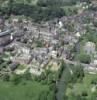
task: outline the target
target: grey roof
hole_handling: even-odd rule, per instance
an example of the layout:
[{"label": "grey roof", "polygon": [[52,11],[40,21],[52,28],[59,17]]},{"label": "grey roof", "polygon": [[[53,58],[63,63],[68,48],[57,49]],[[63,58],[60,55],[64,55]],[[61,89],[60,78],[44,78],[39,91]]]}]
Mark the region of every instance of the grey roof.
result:
[{"label": "grey roof", "polygon": [[0,37],[7,35],[11,33],[11,30],[9,29],[5,30],[7,31],[0,32]]},{"label": "grey roof", "polygon": [[17,68],[19,64],[19,63],[12,62],[14,63],[10,64],[10,66],[9,66],[12,71],[14,71],[16,68],[17,70]]}]

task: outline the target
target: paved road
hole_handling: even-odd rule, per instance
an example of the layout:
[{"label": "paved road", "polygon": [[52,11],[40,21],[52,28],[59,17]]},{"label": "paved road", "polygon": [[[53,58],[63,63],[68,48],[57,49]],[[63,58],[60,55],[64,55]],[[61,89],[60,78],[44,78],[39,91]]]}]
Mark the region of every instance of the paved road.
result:
[{"label": "paved road", "polygon": [[94,66],[90,64],[86,64],[75,61],[71,61],[66,59],[64,59],[65,63],[75,65],[75,66],[79,64],[83,66],[84,67],[84,71],[85,70],[93,72],[96,72],[97,74],[97,68]]},{"label": "paved road", "polygon": [[65,92],[66,86],[65,77],[63,76],[66,76],[66,70],[64,70],[61,77],[56,86],[57,86],[58,93],[57,91],[56,95],[56,99],[59,100],[63,100],[63,97]]}]

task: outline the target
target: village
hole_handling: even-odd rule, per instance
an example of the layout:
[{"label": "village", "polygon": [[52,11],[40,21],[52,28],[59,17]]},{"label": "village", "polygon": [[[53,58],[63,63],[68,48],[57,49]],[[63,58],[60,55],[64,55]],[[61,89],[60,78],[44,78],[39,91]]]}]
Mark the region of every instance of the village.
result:
[{"label": "village", "polygon": [[97,98],[97,1],[95,0],[5,0],[1,0],[0,3],[0,100],[96,100]]},{"label": "village", "polygon": [[[61,58],[68,62],[69,61],[71,61],[71,64],[78,61],[73,61],[74,55],[74,54],[72,51],[72,49],[76,47],[77,51],[81,48],[75,45],[78,44],[80,38],[87,33],[87,32],[86,28],[89,27],[95,28],[96,29],[93,24],[96,21],[97,17],[97,12],[93,12],[83,11],[84,12],[79,12],[79,14],[77,15],[66,17],[64,17],[60,19],[56,19],[52,21],[49,21],[45,23],[37,24],[33,23],[30,19],[26,19],[24,18],[22,19],[13,15],[11,16],[10,20],[4,20],[2,16],[0,19],[0,42],[0,54],[5,53],[10,56],[9,57],[8,60],[6,57],[5,59],[10,61],[9,67],[11,71],[15,71],[15,73],[19,74],[23,74],[25,71],[29,69],[30,73],[34,74],[35,75],[40,75],[46,69],[50,67],[50,69],[53,71],[57,71],[59,68]],[[97,53],[96,48],[96,44],[90,41],[87,41],[84,45],[83,47],[83,51],[90,55],[95,54]],[[97,59],[91,57],[91,62],[87,65],[91,67],[85,67],[85,69],[90,70],[95,70],[96,68],[97,63]],[[20,69],[16,67],[20,64],[21,65],[23,65],[23,68]]]}]

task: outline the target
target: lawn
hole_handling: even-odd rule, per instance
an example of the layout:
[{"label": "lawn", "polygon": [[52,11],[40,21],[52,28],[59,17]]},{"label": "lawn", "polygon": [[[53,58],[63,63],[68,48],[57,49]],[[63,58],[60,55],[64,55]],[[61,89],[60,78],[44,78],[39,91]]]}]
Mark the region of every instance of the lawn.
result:
[{"label": "lawn", "polygon": [[[77,95],[81,95],[82,93],[82,92],[86,91],[88,95],[87,98],[90,98],[93,92],[92,90],[94,86],[95,85],[91,84],[91,81],[95,79],[97,80],[97,74],[85,74],[85,76],[82,83],[76,83],[74,84],[72,89],[68,87],[66,91],[66,95],[68,96],[72,93],[75,93]],[[95,90],[96,92],[97,90],[97,89]]]},{"label": "lawn", "polygon": [[44,85],[40,84],[42,83],[32,82],[27,82],[27,84],[23,85],[24,84],[15,85],[11,85],[13,84],[6,82],[8,83],[0,81],[0,100],[37,100],[38,95],[43,91],[48,91],[48,86]]}]

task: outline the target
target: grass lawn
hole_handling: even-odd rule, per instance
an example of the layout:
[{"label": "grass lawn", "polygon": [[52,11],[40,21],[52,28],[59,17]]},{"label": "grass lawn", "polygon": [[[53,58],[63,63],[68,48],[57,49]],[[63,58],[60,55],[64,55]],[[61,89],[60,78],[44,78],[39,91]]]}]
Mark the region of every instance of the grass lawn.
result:
[{"label": "grass lawn", "polygon": [[[67,96],[71,95],[69,94],[73,92],[74,93],[78,95],[79,93],[79,95],[82,94],[83,91],[86,91],[88,94],[87,98],[90,98],[92,94],[92,88],[95,86],[91,84],[91,81],[95,79],[97,79],[97,74],[85,74],[85,76],[82,83],[78,83],[74,84],[72,89],[68,87],[66,91]],[[97,90],[97,89],[95,90],[96,92]]]},{"label": "grass lawn", "polygon": [[0,100],[37,100],[38,95],[43,91],[48,91],[48,86],[40,84],[41,83],[33,82],[29,82],[25,85],[20,84],[18,85],[11,85],[13,84],[6,82],[8,83],[0,81]]}]

